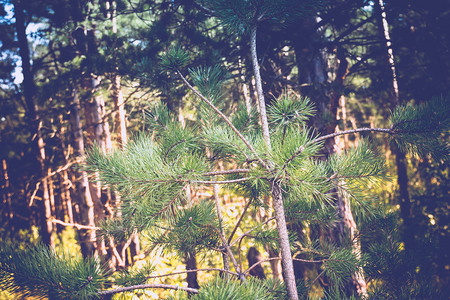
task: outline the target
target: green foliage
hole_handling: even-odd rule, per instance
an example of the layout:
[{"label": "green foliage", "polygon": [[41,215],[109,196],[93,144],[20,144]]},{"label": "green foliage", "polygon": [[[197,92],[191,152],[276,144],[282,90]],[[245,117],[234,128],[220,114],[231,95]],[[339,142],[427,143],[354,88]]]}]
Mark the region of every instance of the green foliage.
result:
[{"label": "green foliage", "polygon": [[402,243],[398,225],[398,216],[393,213],[384,213],[379,211],[374,213],[372,218],[363,222],[360,229],[362,248],[365,254],[365,264],[364,269],[368,281],[373,285],[373,289],[369,290],[369,299],[446,299],[445,292],[440,291],[434,282],[430,279],[431,275],[427,270],[427,262],[430,250],[437,245],[428,244],[420,245],[418,242],[416,246],[412,251],[406,252]]},{"label": "green foliage", "polygon": [[[210,167],[204,156],[182,149],[169,160],[168,152],[175,151],[175,147],[165,145],[159,146],[146,135],[140,135],[127,145],[125,149],[106,154],[97,147],[92,148],[87,154],[85,169],[98,172],[100,180],[109,184],[122,194],[121,208],[122,219],[141,230],[150,226],[159,220],[165,218],[173,218],[172,208],[184,201],[184,188],[190,181],[202,178],[201,174],[209,171]],[[175,132],[168,132],[169,136]],[[116,223],[111,221],[110,226]],[[115,231],[110,229],[105,231]]]},{"label": "green foliage", "polygon": [[252,232],[252,237],[257,245],[259,245],[263,247],[269,247],[269,249],[279,249],[278,240],[278,234],[275,228],[270,228],[267,226],[257,226],[259,227],[253,231],[255,232]]},{"label": "green foliage", "polygon": [[149,233],[148,238],[152,243],[154,248],[162,249],[168,253],[173,252],[177,252],[181,258],[187,253],[199,253],[220,247],[220,239],[218,234],[220,229],[216,211],[213,203],[208,201],[202,201],[185,209],[177,211],[174,222],[168,222],[170,227],[157,228]]},{"label": "green foliage", "polygon": [[222,88],[225,81],[228,77],[223,68],[218,65],[213,66],[215,67],[201,67],[193,68],[189,70],[190,75],[194,84],[204,96],[217,106],[216,104],[223,96],[223,90]]},{"label": "green foliage", "polygon": [[285,211],[287,222],[295,224],[296,223],[308,222],[309,226],[319,226],[325,229],[331,229],[335,225],[336,221],[336,213],[335,209],[331,206],[326,204],[322,201],[310,201],[311,198],[295,197],[288,193],[285,198]]},{"label": "green foliage", "polygon": [[238,105],[235,112],[231,117],[231,122],[238,130],[244,134],[252,134],[250,133],[257,134],[260,130],[258,119],[258,113],[256,107],[251,107],[250,112],[248,112],[245,104],[242,100]]},{"label": "green foliage", "polygon": [[188,53],[178,46],[179,47],[173,47],[168,50],[165,54],[166,55],[161,56],[160,61],[161,67],[166,70],[173,71],[177,71],[181,69],[187,65],[189,61],[189,57]]},{"label": "green foliage", "polygon": [[98,260],[94,259],[73,259],[63,253],[58,254],[53,250],[42,244],[22,250],[17,249],[14,245],[8,245],[3,242],[0,246],[0,286],[9,291],[20,294],[26,297],[36,297],[40,299],[48,297],[54,299],[88,299],[99,298],[97,292],[102,288],[105,281],[105,273]]},{"label": "green foliage", "polygon": [[289,128],[287,132],[280,133],[279,135],[274,135],[273,139],[272,148],[270,159],[276,164],[280,171],[285,171],[283,170],[294,172],[307,160],[314,156],[318,155],[322,147],[323,143],[319,142],[314,142],[315,136],[312,130],[308,129],[296,130],[293,128]]},{"label": "green foliage", "polygon": [[242,162],[244,162],[253,156],[247,148],[243,141],[237,137],[235,133],[227,126],[218,126],[205,128],[203,134],[205,138],[205,143],[208,148],[212,151],[214,159],[225,159],[229,160],[233,159]]},{"label": "green foliage", "polygon": [[[267,181],[260,178],[265,175],[265,171],[261,169],[252,169],[249,175],[249,180],[237,183],[237,184],[230,185],[226,186],[231,190],[244,197],[252,200],[253,205],[262,206],[261,199],[270,192],[270,186]],[[230,176],[230,179],[237,178],[237,177]]]},{"label": "green foliage", "polygon": [[287,299],[285,289],[282,283],[275,280],[266,280],[262,281],[254,278],[249,278],[246,283],[236,280],[217,277],[216,279],[209,282],[202,286],[198,294],[191,296],[183,295],[174,299],[183,300],[187,299],[204,300],[247,300],[264,299],[271,300],[269,299],[278,300]]},{"label": "green foliage", "polygon": [[[204,96],[216,107],[220,110],[223,110],[224,104],[224,90],[223,86],[228,78],[228,75],[220,65],[216,65],[213,67],[200,67],[189,70],[193,83]],[[204,128],[209,128],[212,126],[216,125],[222,121],[215,111],[205,102],[201,101],[198,106],[198,119]]]},{"label": "green foliage", "polygon": [[118,285],[121,286],[127,286],[144,284],[148,281],[148,277],[155,269],[155,267],[150,263],[146,263],[145,265],[141,266],[138,268],[132,269],[131,271],[125,270],[121,270],[118,275],[114,282]]},{"label": "green foliage", "polygon": [[431,155],[434,159],[447,161],[449,159],[450,149],[448,143],[450,128],[450,109],[448,104],[450,96],[442,97],[436,97],[420,105],[413,105],[399,106],[392,112],[391,121],[395,141],[401,150],[409,152],[424,157]]},{"label": "green foliage", "polygon": [[351,276],[357,272],[359,267],[360,267],[359,262],[360,262],[356,257],[356,255],[353,251],[353,249],[339,248],[340,249],[335,249],[323,263],[321,268],[323,269],[327,277],[331,281],[333,285],[338,286],[342,286],[346,282],[351,279]]},{"label": "green foliage", "polygon": [[276,131],[281,132],[285,135],[287,130],[296,128],[297,130],[311,117],[315,115],[315,108],[308,98],[302,97],[298,97],[285,91],[282,96],[269,107],[267,112],[269,124],[270,124],[272,129]]},{"label": "green foliage", "polygon": [[367,140],[362,140],[356,148],[346,151],[342,154],[334,154],[329,159],[329,163],[332,173],[333,178],[339,180],[344,180],[349,184],[362,184],[375,183],[378,181],[387,179],[386,174],[387,168],[385,162],[372,148]]},{"label": "green foliage", "polygon": [[302,17],[316,13],[322,5],[322,1],[316,1],[308,0],[299,2],[294,0],[278,0],[274,1],[268,0],[259,1],[221,0],[215,0],[204,3],[199,1],[202,4],[206,5],[213,15],[219,18],[224,26],[226,26],[229,30],[238,34],[248,33],[252,27],[263,21],[272,22],[278,24],[282,24],[287,21],[291,21],[296,18]]},{"label": "green foliage", "polygon": [[322,202],[324,206],[327,203],[331,203],[332,195],[331,191],[335,186],[332,181],[328,180],[329,168],[326,163],[317,160],[305,159],[301,165],[296,169],[292,168],[287,182],[285,188],[290,194],[288,197],[296,198],[311,202],[318,201]]}]

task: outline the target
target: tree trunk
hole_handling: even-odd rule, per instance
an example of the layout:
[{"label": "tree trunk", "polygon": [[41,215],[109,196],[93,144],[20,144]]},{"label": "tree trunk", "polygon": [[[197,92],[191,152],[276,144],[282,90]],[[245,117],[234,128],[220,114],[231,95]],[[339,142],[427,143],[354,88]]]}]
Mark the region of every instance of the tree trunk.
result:
[{"label": "tree trunk", "polygon": [[[219,187],[218,183],[213,185],[214,199],[218,216],[218,219],[222,227],[221,229],[221,233],[225,238],[225,232],[222,224],[223,220],[221,209],[219,194]],[[226,253],[222,253],[223,266],[225,270],[229,271],[230,269],[229,257]],[[227,272],[223,275],[228,278],[228,276]],[[225,244],[221,246],[225,247]],[[221,168],[223,168],[222,165]]]},{"label": "tree trunk", "polygon": [[8,207],[5,211],[5,216],[8,221],[8,225],[9,227],[13,227],[12,220],[13,222],[14,212],[12,208],[12,201],[11,194],[9,177],[8,172],[7,163],[5,159],[2,159],[2,183],[1,188],[3,197],[3,201],[2,202],[4,207]]},{"label": "tree trunk", "polygon": [[[75,181],[75,189],[71,189],[73,193],[71,198],[75,200],[75,203],[78,207],[78,222],[84,225],[95,226],[94,215],[94,204],[91,195],[90,188],[86,172],[82,171],[78,169],[74,169]],[[84,155],[84,145],[83,132],[81,124],[80,109],[80,104],[77,90],[74,89],[73,94],[73,98],[70,109],[70,119],[74,152],[74,158],[82,158]],[[84,258],[92,256],[96,253],[96,231],[83,229],[78,231],[81,249]]]},{"label": "tree trunk", "polygon": [[[298,300],[298,294],[295,279],[292,256],[290,246],[286,222],[281,188],[279,184],[275,181],[271,182],[272,190],[273,207],[276,221],[280,247],[282,267],[284,278],[288,294],[290,300]],[[251,30],[251,54],[257,92],[258,98],[258,103],[264,141],[267,151],[271,150],[270,134],[269,130],[264,97],[257,53],[256,42],[257,27],[254,25]]]},{"label": "tree trunk", "polygon": [[[395,157],[397,172],[397,181],[399,190],[400,206],[400,212],[403,220],[405,249],[409,250],[414,247],[414,231],[412,219],[412,211],[410,197],[408,189],[409,180],[407,172],[407,162],[405,154],[401,152],[395,144],[391,144],[391,150]],[[399,93],[399,88],[396,69],[395,59],[392,47],[392,42],[390,36],[386,13],[383,0],[379,0],[375,2],[375,4],[379,10],[382,31],[386,46],[387,62],[390,68],[392,77],[392,103],[391,110],[396,106],[401,104]]]},{"label": "tree trunk", "polygon": [[33,139],[32,143],[34,152],[39,168],[38,177],[40,181],[40,199],[38,203],[40,219],[40,235],[44,243],[50,246],[54,247],[53,229],[50,200],[46,170],[46,159],[45,146],[41,131],[41,122],[35,96],[35,87],[32,68],[30,62],[31,58],[29,48],[26,32],[26,23],[24,9],[24,1],[19,0],[14,5],[14,10],[16,22],[17,37],[19,49],[19,54],[21,58],[23,78],[23,92],[27,109],[27,113],[31,126]]},{"label": "tree trunk", "polygon": [[282,191],[280,186],[277,182],[272,182],[271,185],[274,211],[277,225],[277,229],[279,237],[279,241],[281,256],[282,267],[284,278],[288,293],[289,299],[294,300],[299,300],[298,295],[295,278],[292,256],[290,248],[289,238],[288,234],[287,227],[284,210],[284,206],[282,196]]},{"label": "tree trunk", "polygon": [[[185,256],[186,270],[196,270],[197,268],[197,263],[195,253],[187,253]],[[197,272],[189,272],[186,279],[189,288],[199,289],[199,286],[197,278]]]},{"label": "tree trunk", "polygon": [[[261,259],[261,255],[259,251],[254,247],[250,247],[247,254],[247,258],[249,267],[250,267],[257,263],[262,260]],[[250,274],[251,275],[260,279],[264,279],[266,278],[263,267],[259,264],[253,269],[249,272]]]},{"label": "tree trunk", "polygon": [[[86,101],[85,106],[85,116],[88,140],[104,151],[111,148],[111,143],[109,131],[106,125],[108,123],[103,120],[104,112],[104,102],[103,97],[98,94],[99,81],[95,78],[91,78],[88,85],[92,92],[92,97],[90,101]],[[89,181],[96,219],[101,220],[105,219],[105,214],[104,203],[107,203],[108,199],[108,195],[102,193],[101,183],[97,181],[98,182]]]},{"label": "tree trunk", "polygon": [[127,130],[126,125],[125,112],[123,94],[121,88],[121,80],[120,76],[116,74],[114,77],[114,87],[113,85],[114,94],[115,119],[118,135],[118,142],[121,147],[125,146],[127,143]]},{"label": "tree trunk", "polygon": [[[314,16],[301,21],[297,26],[302,30],[297,30],[298,34],[293,36],[293,43],[299,71],[299,84],[301,87],[301,94],[315,99],[317,114],[314,120],[314,127],[323,135],[329,134],[335,131],[337,123],[337,112],[341,95],[338,91],[339,87],[343,87],[345,77],[348,72],[348,63],[342,49],[338,46],[336,49],[336,63],[337,65],[334,82],[331,84],[336,88],[330,89],[331,83],[328,77],[328,72],[327,53],[324,53],[323,46],[316,43],[323,40],[323,32],[316,29],[317,20]],[[324,232],[321,233],[328,239],[339,244],[343,237],[353,234],[356,230],[356,224],[353,218],[350,205],[349,200],[341,190],[336,196],[335,202],[337,215],[339,220],[335,230]],[[363,275],[362,271],[353,275],[352,280],[346,284],[346,292],[348,296],[357,293],[361,295],[366,295],[366,283]],[[329,139],[325,142],[324,153],[324,158],[333,154],[338,148],[334,139]],[[360,255],[361,250],[361,246],[358,242],[352,245],[354,254]],[[299,270],[299,274],[303,270]]]}]

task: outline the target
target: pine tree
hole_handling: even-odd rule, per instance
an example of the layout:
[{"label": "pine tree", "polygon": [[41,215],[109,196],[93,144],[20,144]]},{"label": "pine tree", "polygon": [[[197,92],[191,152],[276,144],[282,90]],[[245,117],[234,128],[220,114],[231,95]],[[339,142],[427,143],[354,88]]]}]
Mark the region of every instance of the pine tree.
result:
[{"label": "pine tree", "polygon": [[[221,109],[224,99],[223,87],[227,80],[224,70],[218,66],[190,68],[188,77],[185,68],[191,58],[181,47],[173,47],[160,60],[162,71],[177,76],[186,87],[201,100],[199,108],[199,122],[182,125],[164,104],[158,105],[147,113],[147,132],[140,133],[122,149],[106,153],[96,146],[88,152],[84,169],[92,173],[98,172],[100,181],[107,184],[122,195],[117,219],[104,221],[99,232],[116,240],[126,239],[136,233],[147,233],[154,247],[183,256],[186,252],[207,255],[213,253],[223,254],[230,259],[233,269],[227,267],[197,271],[219,271],[226,274],[196,289],[149,283],[154,267],[150,264],[136,271],[124,272],[112,279],[98,260],[74,261],[42,246],[19,251],[7,245],[0,246],[0,286],[30,296],[64,299],[91,299],[136,289],[155,288],[173,289],[196,294],[193,299],[297,299],[307,297],[308,289],[322,276],[327,276],[333,286],[326,298],[337,299],[344,297],[341,289],[345,282],[367,262],[372,267],[377,265],[364,255],[359,256],[351,250],[352,241],[347,241],[342,248],[319,240],[303,239],[288,234],[287,224],[314,224],[321,228],[334,227],[336,217],[332,199],[339,188],[349,194],[367,224],[384,219],[367,207],[365,185],[385,179],[385,164],[366,140],[356,148],[339,155],[334,155],[325,161],[318,159],[325,141],[337,136],[359,132],[377,132],[388,136],[402,150],[421,155],[430,155],[439,160],[448,161],[447,135],[450,126],[448,106],[445,98],[437,98],[421,106],[402,106],[392,112],[390,128],[363,128],[319,136],[305,122],[315,114],[315,109],[309,100],[286,92],[269,107],[264,115],[265,103],[262,90],[258,87],[259,103],[259,118],[256,107],[248,111],[243,105],[230,115],[225,115]],[[279,249],[283,263],[284,283],[269,279],[262,281],[246,278],[256,264],[245,270],[236,256],[240,256],[240,243],[245,238],[252,238],[255,243],[270,244]],[[218,207],[208,198],[192,203],[184,191],[189,187],[213,186],[217,184],[243,194],[248,202],[236,224],[224,224]],[[234,233],[244,215],[261,207],[262,196],[272,196],[275,216],[236,237]],[[266,14],[271,2],[217,1],[216,6],[205,7],[208,11],[227,12],[227,8],[219,5],[231,5],[231,12],[253,10],[275,20],[276,15]],[[294,252],[304,254],[302,261],[321,264],[321,273],[311,281],[295,281],[292,266]],[[256,24],[234,21],[229,24],[250,34],[252,54],[256,55]],[[104,289],[107,280],[114,280],[115,289]],[[226,162],[229,169],[221,171],[218,167],[218,162]],[[225,236],[224,226],[232,226],[232,234]],[[367,249],[368,253],[381,253],[376,246]],[[258,73],[258,58],[254,56],[254,72]],[[374,222],[371,233],[383,226]],[[250,21],[254,18],[259,14],[249,14]],[[238,4],[255,6],[240,8]],[[189,297],[182,293],[178,299]],[[276,221],[276,230],[272,225]]]}]

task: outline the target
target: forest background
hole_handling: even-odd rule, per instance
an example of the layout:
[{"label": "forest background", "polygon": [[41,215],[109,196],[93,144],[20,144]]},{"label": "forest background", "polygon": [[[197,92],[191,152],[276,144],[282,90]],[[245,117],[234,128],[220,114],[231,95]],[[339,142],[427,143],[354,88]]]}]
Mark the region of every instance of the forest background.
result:
[{"label": "forest background", "polygon": [[[145,241],[134,235],[124,242],[92,243],[94,228],[103,220],[114,217],[113,206],[121,197],[76,166],[83,161],[85,150],[96,143],[106,152],[123,147],[134,134],[146,129],[145,114],[162,100],[182,124],[195,122],[199,100],[169,74],[159,69],[160,56],[172,46],[181,45],[192,57],[188,67],[221,64],[228,72],[229,78],[225,87],[225,113],[248,108],[257,101],[250,51],[250,38],[246,35],[238,35],[227,29],[201,1],[75,0],[0,1],[0,49],[1,53],[0,86],[0,141],[1,179],[0,236],[2,241],[18,242],[23,246],[40,241],[48,245],[87,257],[100,252],[109,258],[111,268],[121,269],[139,265],[146,257]],[[264,92],[269,106],[286,91],[310,98],[317,110],[317,116],[309,123],[322,134],[362,127],[386,127],[391,110],[398,104],[425,103],[435,96],[448,96],[450,83],[450,1],[368,1],[324,1],[309,15],[288,22],[262,23],[258,29],[258,48]],[[390,182],[366,187],[378,198],[374,204],[387,212],[397,212],[401,252],[408,253],[409,260],[391,274],[393,278],[402,271],[412,270],[434,282],[439,289],[448,289],[449,262],[448,257],[448,165],[434,160],[401,154],[381,135],[371,135],[371,139],[388,161]],[[242,196],[222,188],[219,195],[228,219],[238,218],[245,202]],[[327,144],[327,155],[360,144],[364,134],[338,138]],[[184,263],[188,269],[196,265],[214,266],[217,262],[186,256]],[[192,198],[213,197],[214,188],[202,187],[188,192]],[[169,272],[177,270],[172,258],[163,257],[160,268]],[[253,215],[243,221],[243,228],[249,228],[265,216]],[[188,276],[188,280],[205,280],[208,275]],[[276,272],[278,266],[268,265],[264,272]],[[253,248],[270,256],[271,249]],[[164,282],[181,282],[183,277],[179,276]],[[244,250],[256,245],[246,244]]]}]

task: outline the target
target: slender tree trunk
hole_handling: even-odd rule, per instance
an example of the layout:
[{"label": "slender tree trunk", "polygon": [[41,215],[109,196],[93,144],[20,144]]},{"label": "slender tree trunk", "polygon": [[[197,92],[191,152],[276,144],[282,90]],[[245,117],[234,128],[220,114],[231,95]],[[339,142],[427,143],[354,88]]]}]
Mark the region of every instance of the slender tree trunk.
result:
[{"label": "slender tree trunk", "polygon": [[116,74],[114,77],[114,84],[113,88],[114,92],[114,98],[115,116],[115,120],[117,128],[118,136],[118,141],[119,145],[124,146],[127,144],[127,134],[125,114],[124,101],[123,94],[121,88],[121,80],[120,76]]},{"label": "slender tree trunk", "polygon": [[288,234],[287,227],[284,210],[284,206],[282,196],[282,191],[280,186],[277,182],[272,182],[271,186],[272,190],[272,194],[274,211],[277,225],[277,229],[279,237],[279,241],[280,247],[282,268],[285,282],[287,288],[289,299],[294,300],[299,300],[298,295],[295,278],[292,256],[290,248],[289,238]]},{"label": "slender tree trunk", "polygon": [[[94,215],[94,205],[86,172],[76,169],[74,170],[75,180],[75,189],[72,189],[73,194],[71,198],[75,200],[75,203],[78,207],[78,222],[84,225],[95,226]],[[73,90],[73,98],[70,109],[70,119],[74,152],[74,158],[82,158],[84,155],[84,145],[83,132],[81,124],[80,109],[80,105],[78,93],[76,89]],[[96,231],[83,229],[78,232],[83,257],[88,257],[93,256],[96,252]]]},{"label": "slender tree trunk", "polygon": [[[68,172],[67,170],[63,170],[60,175],[60,184],[61,204],[63,212],[62,216],[58,216],[57,218],[64,221],[66,216],[69,222],[70,223],[74,223],[72,201],[69,186],[72,184],[69,179]],[[62,152],[64,156],[64,161],[67,165],[68,161],[68,158],[71,154],[66,146],[67,140],[65,127],[62,125],[64,121],[63,115],[60,115],[61,133],[60,131],[61,139],[61,146]]]},{"label": "slender tree trunk", "polygon": [[[405,154],[399,150],[395,144],[391,144],[391,151],[394,152],[397,171],[397,183],[399,188],[400,210],[404,225],[404,235],[405,249],[409,250],[414,247],[414,228],[412,220],[412,211],[410,197],[408,189],[409,181],[407,170],[407,162]],[[393,93],[392,102],[392,108],[401,104],[399,93],[399,88],[395,61],[389,29],[385,8],[383,0],[379,0],[375,2],[380,12],[381,25],[386,46],[387,61],[391,71],[392,79],[392,95]]]},{"label": "slender tree trunk", "polygon": [[28,117],[31,124],[33,140],[33,151],[39,166],[39,172],[38,177],[41,181],[40,187],[41,199],[38,203],[40,218],[40,228],[42,241],[49,246],[54,246],[53,229],[50,200],[46,170],[46,157],[45,146],[41,131],[41,122],[35,96],[35,87],[32,68],[30,62],[31,58],[26,33],[26,23],[24,11],[24,0],[18,0],[14,5],[14,10],[16,22],[17,37],[19,49],[19,53],[22,62],[23,84],[23,91],[26,104]]},{"label": "slender tree trunk", "polygon": [[[197,269],[196,253],[195,252],[189,252],[185,253],[184,257],[186,266],[186,270],[193,270]],[[197,276],[198,278],[198,276],[197,272],[191,272],[187,274],[186,280],[188,284],[188,287],[197,289],[199,288]],[[192,200],[191,187],[189,184],[186,189],[186,200],[187,198],[188,205],[193,205]],[[180,114],[178,117],[179,121],[180,119]]]},{"label": "slender tree trunk", "polygon": [[[219,221],[222,227],[221,230],[223,236],[225,236],[225,232],[222,223],[223,219],[220,202],[219,193],[219,188],[218,184],[214,184],[213,186],[214,198],[215,203]],[[228,255],[226,253],[222,253],[223,265],[224,269],[228,271],[230,270],[230,266],[229,259]],[[226,272],[223,276],[227,277],[229,276]]]},{"label": "slender tree trunk", "polygon": [[[271,182],[272,191],[273,205],[277,226],[280,247],[282,267],[289,298],[292,300],[298,300],[298,294],[295,279],[292,256],[290,249],[290,245],[285,216],[281,188],[278,182]],[[267,151],[271,151],[270,133],[269,130],[264,97],[257,53],[256,42],[257,27],[254,25],[251,30],[251,54],[258,98],[258,103],[260,110],[260,117],[265,144]]]},{"label": "slender tree trunk", "polygon": [[[121,78],[118,72],[118,68],[116,67],[117,72],[113,77],[113,93],[115,112],[115,121],[117,125],[118,137],[118,141],[121,146],[125,146],[127,142],[127,134],[125,114],[124,100],[122,91],[121,86]],[[116,16],[117,14],[116,5],[116,1],[111,1],[111,7],[109,7],[111,21],[112,23],[112,32],[117,35],[117,20]]]},{"label": "slender tree trunk", "polygon": [[2,159],[2,173],[3,177],[1,189],[2,187],[3,203],[4,207],[7,207],[5,214],[6,219],[9,221],[9,226],[13,228],[12,222],[14,215],[13,209],[12,208],[12,204],[11,191],[9,177],[8,172],[7,163],[5,159]]},{"label": "slender tree trunk", "polygon": [[249,91],[247,83],[245,79],[244,73],[242,67],[242,60],[239,56],[238,63],[239,70],[240,76],[242,89],[242,93],[244,97],[247,113],[250,113],[252,107],[252,103],[251,98],[249,94]]},{"label": "slender tree trunk", "polygon": [[266,110],[265,98],[262,86],[262,81],[260,73],[260,69],[258,60],[256,42],[257,44],[257,29],[256,25],[251,28],[251,52],[253,67],[255,78],[256,89],[258,98],[258,103],[263,136],[265,144],[269,151],[271,148],[270,135]]}]

